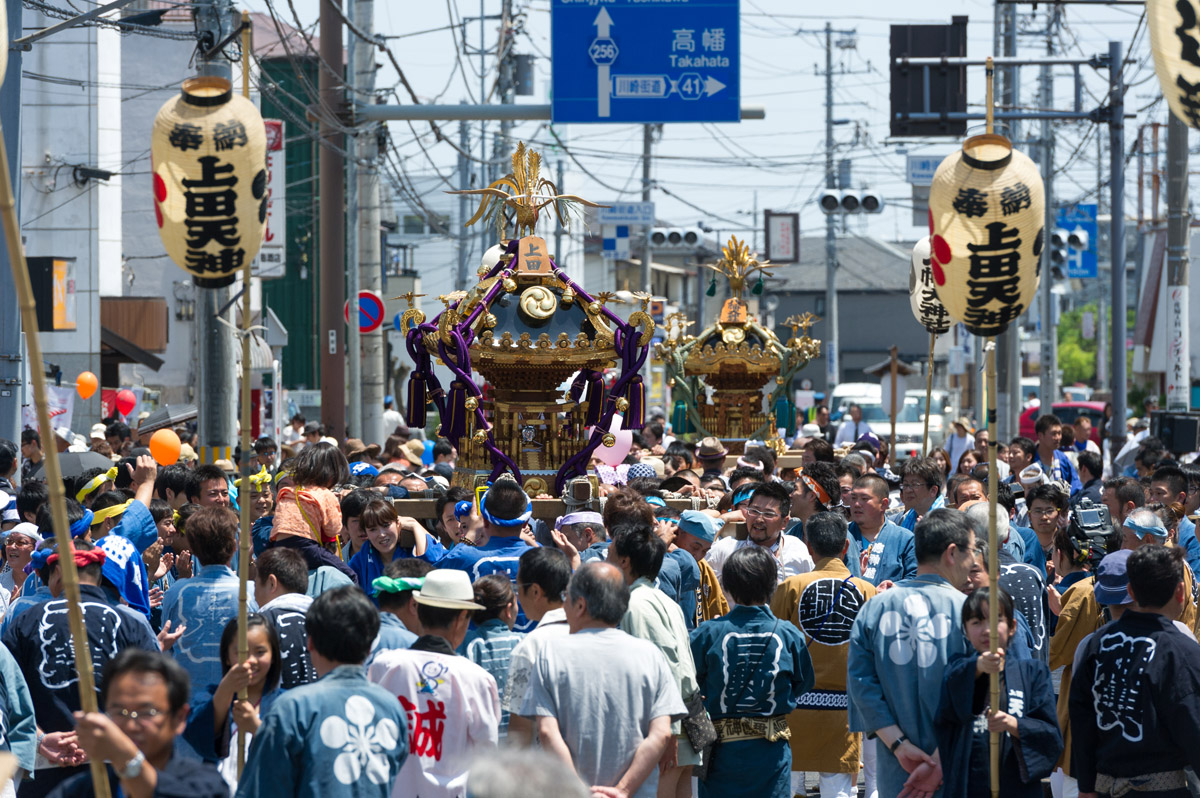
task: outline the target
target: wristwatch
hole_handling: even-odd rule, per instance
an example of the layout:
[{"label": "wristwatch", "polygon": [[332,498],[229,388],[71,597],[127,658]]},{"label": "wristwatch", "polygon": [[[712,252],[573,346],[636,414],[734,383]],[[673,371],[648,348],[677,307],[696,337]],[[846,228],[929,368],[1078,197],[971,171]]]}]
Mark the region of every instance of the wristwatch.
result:
[{"label": "wristwatch", "polygon": [[897,737],[889,747],[889,751],[894,754],[895,752],[902,743],[908,740],[907,736],[902,733],[899,737]]},{"label": "wristwatch", "polygon": [[141,773],[145,759],[144,753],[139,750],[135,756],[121,769],[116,772],[121,780],[129,780],[137,778]]}]

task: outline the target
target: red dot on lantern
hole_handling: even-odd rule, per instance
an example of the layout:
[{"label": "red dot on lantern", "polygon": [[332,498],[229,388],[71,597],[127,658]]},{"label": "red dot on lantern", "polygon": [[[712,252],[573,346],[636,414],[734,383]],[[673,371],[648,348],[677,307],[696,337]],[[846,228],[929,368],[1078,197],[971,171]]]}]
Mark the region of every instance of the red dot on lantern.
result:
[{"label": "red dot on lantern", "polygon": [[156,174],[153,177],[153,185],[154,195],[157,202],[163,202],[167,195],[167,190],[164,182],[160,175]]},{"label": "red dot on lantern", "polygon": [[163,224],[163,220],[161,208],[158,204],[155,204],[154,211],[155,211],[157,226],[162,229]]},{"label": "red dot on lantern", "polygon": [[942,236],[934,234],[931,239],[931,247],[934,258],[939,264],[944,265],[950,262],[952,255],[949,244]]},{"label": "red dot on lantern", "polygon": [[936,285],[941,286],[945,285],[945,276],[942,265],[935,261],[932,264],[932,272]]}]

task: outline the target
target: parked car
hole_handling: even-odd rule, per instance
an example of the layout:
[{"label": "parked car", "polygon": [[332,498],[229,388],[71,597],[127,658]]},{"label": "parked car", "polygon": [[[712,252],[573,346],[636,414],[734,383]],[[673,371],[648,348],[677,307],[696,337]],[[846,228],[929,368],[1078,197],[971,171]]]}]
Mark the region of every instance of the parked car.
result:
[{"label": "parked car", "polygon": [[[1064,425],[1072,424],[1081,415],[1087,415],[1092,421],[1091,439],[1099,445],[1101,441],[1099,431],[1103,418],[1104,402],[1086,401],[1062,402],[1053,404],[1053,414],[1059,418]],[[1019,434],[1036,441],[1036,419],[1044,413],[1040,407],[1031,407],[1023,411],[1019,419]]]}]

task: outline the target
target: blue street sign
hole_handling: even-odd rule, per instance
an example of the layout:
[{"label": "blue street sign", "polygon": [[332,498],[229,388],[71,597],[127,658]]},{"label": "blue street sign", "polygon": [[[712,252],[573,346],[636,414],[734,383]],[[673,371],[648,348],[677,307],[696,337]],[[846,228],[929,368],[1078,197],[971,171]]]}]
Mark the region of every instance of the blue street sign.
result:
[{"label": "blue street sign", "polygon": [[583,122],[646,123],[683,122],[735,122],[740,120],[739,39],[739,0],[610,0],[602,5],[576,0],[552,0],[552,120],[556,123]]},{"label": "blue street sign", "polygon": [[1097,203],[1068,206],[1059,209],[1055,223],[1069,234],[1078,230],[1087,235],[1087,247],[1083,249],[1068,248],[1067,277],[1081,279],[1098,277],[1097,247],[1098,243]]}]

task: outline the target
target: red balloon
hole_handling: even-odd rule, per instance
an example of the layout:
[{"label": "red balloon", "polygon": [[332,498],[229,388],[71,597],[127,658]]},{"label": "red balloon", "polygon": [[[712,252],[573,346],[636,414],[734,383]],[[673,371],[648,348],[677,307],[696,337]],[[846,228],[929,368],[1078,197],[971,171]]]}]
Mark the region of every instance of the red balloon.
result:
[{"label": "red balloon", "polygon": [[116,396],[116,406],[119,413],[124,416],[128,416],[136,406],[137,402],[136,396],[130,389],[121,389]]}]

